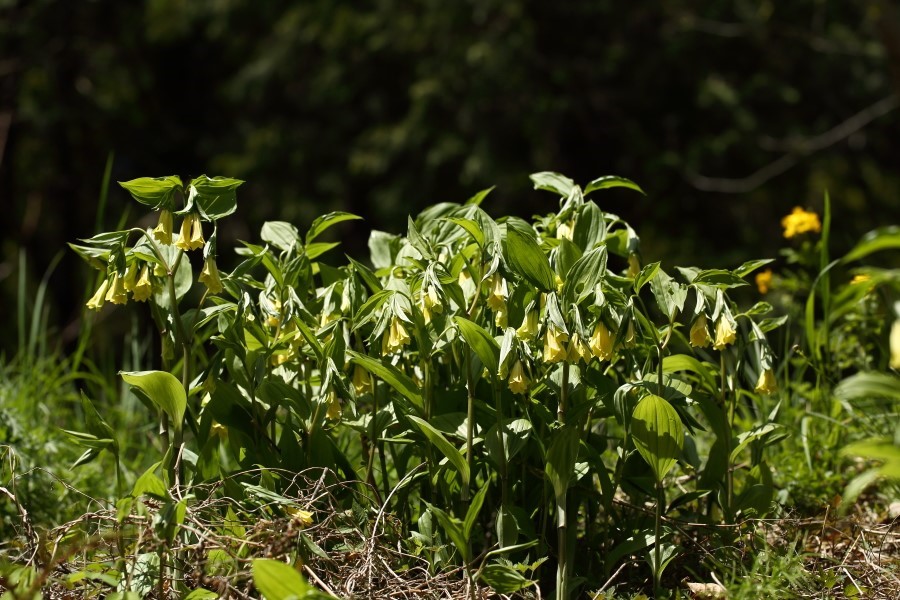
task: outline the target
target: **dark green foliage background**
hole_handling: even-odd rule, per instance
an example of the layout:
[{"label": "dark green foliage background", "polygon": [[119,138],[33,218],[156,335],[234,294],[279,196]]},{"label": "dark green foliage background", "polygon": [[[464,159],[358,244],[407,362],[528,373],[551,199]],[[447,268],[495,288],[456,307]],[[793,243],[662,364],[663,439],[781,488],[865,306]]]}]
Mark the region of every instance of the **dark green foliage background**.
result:
[{"label": "dark green foliage background", "polygon": [[[65,241],[95,232],[100,183],[108,155],[114,153],[113,179],[125,180],[144,175],[226,175],[248,180],[241,190],[241,222],[229,223],[222,237],[250,239],[263,220],[286,219],[304,225],[326,210],[345,209],[367,217],[344,228],[346,249],[359,256],[370,228],[402,231],[406,215],[438,201],[461,201],[484,187],[499,186],[485,206],[494,215],[548,213],[547,196],[531,191],[527,173],[544,170],[563,172],[581,182],[609,173],[637,180],[650,196],[643,200],[626,191],[607,194],[604,207],[640,226],[649,259],[732,267],[749,258],[774,254],[781,243],[778,219],[796,204],[818,209],[825,187],[833,194],[837,227],[833,239],[838,251],[865,230],[900,217],[897,163],[900,120],[894,109],[853,134],[842,130],[826,148],[819,136],[895,92],[900,64],[900,19],[893,0],[702,1],[653,3],[580,0],[561,2],[497,0],[455,2],[378,0],[360,3],[313,0],[291,3],[252,0],[140,1],[1,0],[0,5],[0,185],[2,252],[0,283],[2,306],[14,305],[18,248],[29,250],[29,281],[36,282]],[[68,254],[54,277],[56,319],[74,338],[87,272]],[[718,192],[697,176],[743,179],[788,154],[797,164],[775,177],[745,183],[739,193]],[[125,192],[113,186],[100,228],[115,226],[129,203]],[[0,317],[0,332],[13,332],[12,309]],[[0,348],[10,350],[14,336],[4,334]],[[714,183],[713,188],[733,188],[734,182]]]}]

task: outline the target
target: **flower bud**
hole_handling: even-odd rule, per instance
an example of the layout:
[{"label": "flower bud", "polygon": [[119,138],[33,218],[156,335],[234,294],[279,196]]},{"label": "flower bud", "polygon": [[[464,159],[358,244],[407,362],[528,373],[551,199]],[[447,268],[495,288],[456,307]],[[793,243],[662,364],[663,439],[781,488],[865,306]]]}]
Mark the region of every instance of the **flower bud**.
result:
[{"label": "flower bud", "polygon": [[168,245],[172,244],[173,218],[172,211],[166,209],[162,209],[157,227],[152,232],[154,238],[161,243]]}]

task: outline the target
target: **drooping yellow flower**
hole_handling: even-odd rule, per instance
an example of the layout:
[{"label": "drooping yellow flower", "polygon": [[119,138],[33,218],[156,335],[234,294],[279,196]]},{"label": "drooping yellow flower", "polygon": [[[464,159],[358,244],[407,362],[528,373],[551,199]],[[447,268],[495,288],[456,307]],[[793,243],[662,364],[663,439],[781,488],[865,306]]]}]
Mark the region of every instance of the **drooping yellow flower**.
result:
[{"label": "drooping yellow flower", "polygon": [[761,295],[765,295],[771,290],[772,286],[773,273],[770,268],[760,272],[755,276],[755,280],[758,290]]},{"label": "drooping yellow flower", "polygon": [[163,277],[167,276],[167,271],[165,267],[161,264],[155,261],[153,269],[153,275],[157,277]]},{"label": "drooping yellow flower", "polygon": [[574,231],[574,226],[571,221],[567,221],[559,224],[557,228],[557,239],[566,239],[572,242]]},{"label": "drooping yellow flower", "polygon": [[292,353],[291,351],[275,351],[271,356],[269,361],[271,366],[276,367],[281,365],[287,362],[291,359]]},{"label": "drooping yellow flower", "polygon": [[896,319],[892,325],[889,341],[890,355],[890,360],[889,364],[892,369],[900,369],[900,319]]},{"label": "drooping yellow flower", "polygon": [[193,213],[189,213],[182,222],[179,239],[174,244],[179,248],[186,251],[202,248],[205,242],[203,237],[202,224],[198,216]]},{"label": "drooping yellow flower", "polygon": [[515,394],[526,394],[528,390],[529,382],[524,370],[521,360],[516,360],[510,372],[508,380],[508,386],[511,392]]},{"label": "drooping yellow flower", "polygon": [[690,345],[694,347],[705,348],[709,346],[712,341],[708,329],[708,321],[707,316],[703,313],[701,313],[692,325],[690,332]]},{"label": "drooping yellow flower", "polygon": [[628,257],[628,269],[626,275],[626,277],[633,279],[637,277],[640,272],[641,268],[640,261],[635,253],[631,253]]},{"label": "drooping yellow flower", "polygon": [[766,368],[761,371],[759,375],[758,381],[755,387],[755,392],[768,395],[777,390],[777,385],[774,373],[771,368]]},{"label": "drooping yellow flower", "polygon": [[133,300],[141,302],[146,301],[152,294],[152,285],[149,278],[149,268],[145,263],[142,269],[140,277],[135,284],[133,288]]},{"label": "drooping yellow flower", "polygon": [[497,309],[495,313],[495,317],[494,321],[496,326],[502,329],[506,329],[508,325],[508,313],[506,304],[504,303],[501,307]]},{"label": "drooping yellow flower", "polygon": [[865,283],[871,281],[871,276],[867,274],[856,274],[850,282],[850,285],[855,285]]},{"label": "drooping yellow flower", "polygon": [[716,350],[723,350],[726,346],[734,343],[736,339],[736,332],[733,321],[725,315],[722,315],[719,319],[716,326],[716,337],[713,345]]},{"label": "drooping yellow flower", "polygon": [[334,390],[330,390],[327,395],[326,399],[327,405],[327,409],[326,418],[332,420],[340,420],[342,414],[342,410],[340,400]]},{"label": "drooping yellow flower", "polygon": [[537,311],[528,311],[521,326],[516,331],[516,335],[518,339],[525,341],[532,340],[538,331],[538,315]]},{"label": "drooping yellow flower", "polygon": [[592,354],[590,349],[587,343],[580,339],[579,335],[576,333],[572,336],[567,353],[567,361],[571,364],[576,364],[580,361],[587,363],[590,361]]},{"label": "drooping yellow flower", "polygon": [[210,256],[206,258],[202,272],[198,279],[202,283],[206,286],[210,293],[216,294],[221,292],[223,288],[215,260],[214,256]]},{"label": "drooping yellow flower", "polygon": [[491,289],[487,301],[488,307],[495,311],[503,307],[504,309],[508,298],[508,293],[507,282],[500,274],[495,272],[492,276],[491,283]]},{"label": "drooping yellow flower", "polygon": [[790,238],[808,232],[812,232],[817,233],[821,231],[821,225],[819,217],[816,213],[806,211],[798,206],[793,209],[792,213],[784,217],[781,222],[784,229],[784,238]]},{"label": "drooping yellow flower", "polygon": [[312,525],[313,521],[313,512],[292,507],[288,507],[284,510],[291,518],[291,522],[303,528],[306,528]]},{"label": "drooping yellow flower", "polygon": [[566,359],[568,352],[565,345],[568,340],[568,335],[563,332],[559,331],[552,324],[547,327],[543,352],[543,358],[545,362],[552,363],[560,362]]},{"label": "drooping yellow flower", "polygon": [[171,211],[166,209],[162,209],[157,227],[152,232],[153,236],[160,242],[169,246],[172,242],[173,222],[173,216]]},{"label": "drooping yellow flower", "polygon": [[424,320],[426,324],[429,324],[432,320],[435,313],[439,314],[443,312],[443,306],[436,289],[434,286],[428,286],[427,290],[421,290],[421,301],[420,305]]},{"label": "drooping yellow flower", "polygon": [[352,381],[353,388],[357,395],[362,395],[371,390],[372,383],[370,375],[365,369],[358,365],[355,365]]},{"label": "drooping yellow flower", "polygon": [[106,300],[116,304],[126,304],[128,299],[127,292],[124,286],[123,278],[119,277],[118,273],[114,271],[112,281],[105,297]]},{"label": "drooping yellow flower", "polygon": [[602,321],[596,324],[589,343],[590,349],[594,356],[601,360],[610,360],[613,355],[613,338],[610,331]]},{"label": "drooping yellow flower", "polygon": [[134,261],[127,267],[125,275],[123,279],[123,285],[126,291],[133,291],[134,286],[136,281],[137,275],[138,270],[137,261]]},{"label": "drooping yellow flower", "polygon": [[394,353],[406,345],[410,343],[410,338],[400,319],[395,316],[392,320],[390,325],[383,338],[382,349],[382,353],[385,355]]},{"label": "drooping yellow flower", "polygon": [[109,285],[109,280],[105,278],[95,293],[86,304],[89,309],[96,310],[100,310],[105,302],[105,298]]}]

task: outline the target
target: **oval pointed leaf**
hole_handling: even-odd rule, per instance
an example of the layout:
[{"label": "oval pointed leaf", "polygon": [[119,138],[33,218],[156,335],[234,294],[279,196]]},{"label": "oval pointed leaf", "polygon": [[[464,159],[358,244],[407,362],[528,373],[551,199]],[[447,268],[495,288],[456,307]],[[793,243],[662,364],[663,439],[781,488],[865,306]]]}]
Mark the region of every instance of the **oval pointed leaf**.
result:
[{"label": "oval pointed leaf", "polygon": [[638,451],[651,467],[658,481],[662,480],[675,464],[683,448],[684,440],[684,427],[676,410],[664,399],[655,395],[646,395],[635,408],[632,417],[632,438]]},{"label": "oval pointed leaf", "polygon": [[289,565],[273,559],[255,559],[252,563],[252,571],[254,584],[267,600],[287,600],[302,597],[312,590],[300,573]]},{"label": "oval pointed leaf", "polygon": [[234,213],[237,207],[236,194],[236,188],[245,182],[241,180],[224,177],[207,178],[204,174],[191,181],[191,186],[196,192],[193,196],[193,201],[203,216],[210,220],[216,220]]},{"label": "oval pointed leaf", "polygon": [[617,187],[622,187],[636,191],[646,196],[646,193],[637,184],[630,180],[622,177],[614,176],[603,176],[592,181],[585,187],[584,196],[594,191]]},{"label": "oval pointed leaf", "polygon": [[385,364],[371,357],[352,351],[347,349],[346,353],[350,358],[351,362],[360,366],[383,380],[396,390],[399,394],[411,402],[420,413],[424,411],[424,401],[417,385],[404,373],[392,365]]},{"label": "oval pointed leaf", "polygon": [[125,182],[119,182],[120,186],[127,190],[135,200],[156,210],[165,208],[171,210],[174,206],[174,195],[176,191],[182,188],[182,182],[178,176],[168,176],[155,178],[145,177],[139,178]]},{"label": "oval pointed leaf", "polygon": [[119,372],[124,381],[137,390],[167,413],[175,427],[180,429],[183,421],[187,400],[185,391],[178,379],[170,373],[162,371],[138,371],[136,372]]},{"label": "oval pointed leaf", "polygon": [[506,259],[511,268],[524,278],[542,291],[548,292],[555,290],[555,278],[548,259],[535,240],[530,236],[519,231],[514,227],[509,226],[507,230],[506,243]]},{"label": "oval pointed leaf", "polygon": [[313,240],[330,227],[338,223],[345,221],[363,219],[360,216],[346,212],[336,211],[321,216],[314,220],[305,238],[306,244],[310,244]]},{"label": "oval pointed leaf", "polygon": [[496,374],[498,371],[500,355],[500,348],[495,339],[491,336],[481,327],[477,324],[461,316],[455,316],[454,319],[459,329],[460,333],[491,374]]},{"label": "oval pointed leaf", "polygon": [[449,440],[439,431],[427,422],[420,418],[413,416],[408,416],[409,420],[414,423],[430,442],[442,453],[461,476],[463,487],[468,487],[469,483],[470,471],[466,460],[463,456]]}]

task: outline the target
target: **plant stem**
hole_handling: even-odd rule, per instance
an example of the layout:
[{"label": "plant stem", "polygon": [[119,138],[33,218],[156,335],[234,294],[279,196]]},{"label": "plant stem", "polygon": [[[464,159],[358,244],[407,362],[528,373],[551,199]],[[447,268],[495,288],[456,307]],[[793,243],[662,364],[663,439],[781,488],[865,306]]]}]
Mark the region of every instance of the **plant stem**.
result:
[{"label": "plant stem", "polygon": [[[471,367],[471,353],[467,348],[464,352],[465,356],[464,366],[467,384],[467,402],[466,447],[466,458],[470,474],[472,473],[473,463],[473,459],[472,448],[474,436],[474,413],[475,391],[475,382]],[[464,487],[461,492],[461,498],[468,509],[468,503],[470,499],[470,491],[468,487]]]},{"label": "plant stem", "polygon": [[654,594],[656,598],[661,598],[661,570],[660,566],[661,550],[661,519],[663,507],[663,492],[661,480],[657,480],[656,485],[657,493],[655,517],[654,530],[654,566],[653,570],[654,582]]},{"label": "plant stem", "polygon": [[[557,577],[557,587],[556,600],[568,600],[568,534],[567,511],[567,489],[562,492],[562,496],[556,498],[558,560]],[[569,364],[565,361],[562,366],[562,379],[557,417],[560,424],[565,425],[568,399]]]}]

